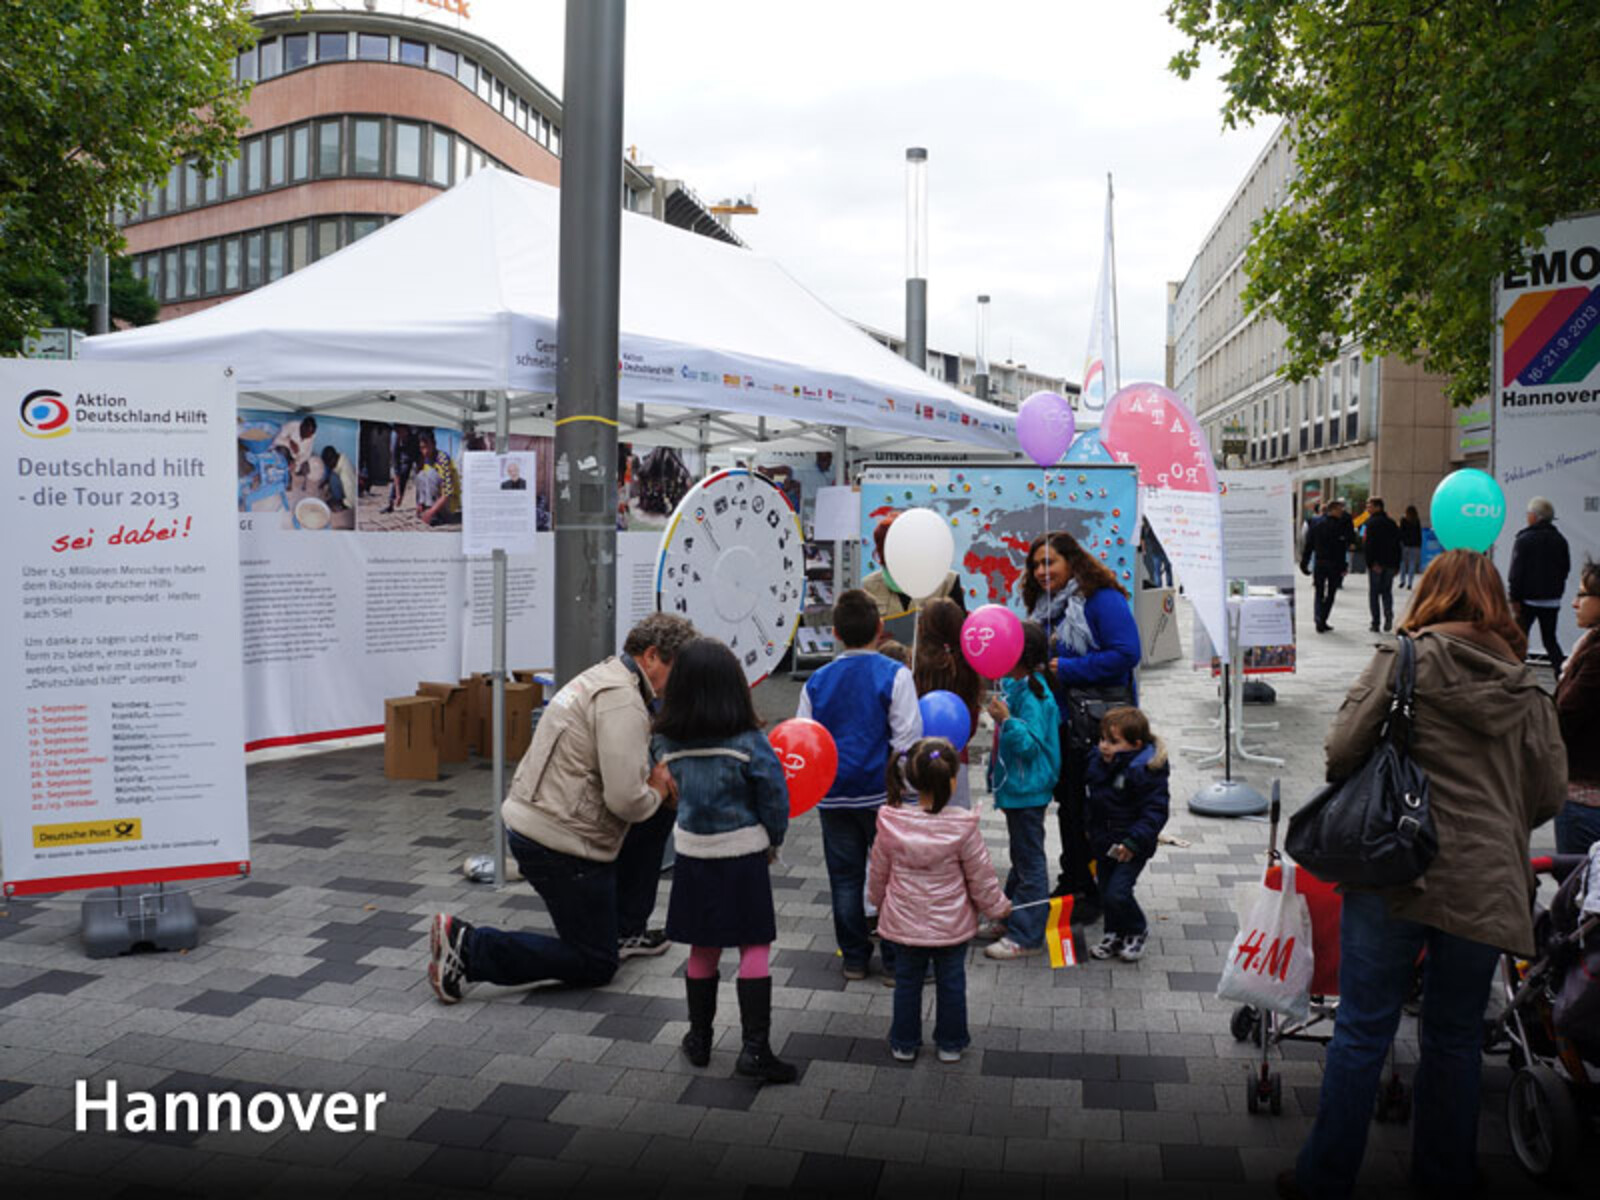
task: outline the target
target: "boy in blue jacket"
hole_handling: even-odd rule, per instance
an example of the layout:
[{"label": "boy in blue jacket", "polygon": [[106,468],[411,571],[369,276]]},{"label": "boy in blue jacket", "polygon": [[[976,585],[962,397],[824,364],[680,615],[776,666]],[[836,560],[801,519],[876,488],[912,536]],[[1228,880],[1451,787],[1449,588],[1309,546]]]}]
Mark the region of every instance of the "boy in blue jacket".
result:
[{"label": "boy in blue jacket", "polygon": [[1169,771],[1165,745],[1152,734],[1147,716],[1137,708],[1125,705],[1111,710],[1103,717],[1100,742],[1087,756],[1087,822],[1091,853],[1097,864],[1098,883],[1104,912],[1104,938],[1089,952],[1096,958],[1135,962],[1143,955],[1149,924],[1134,895],[1135,882],[1156,849],[1169,812]]},{"label": "boy in blue jacket", "polygon": [[[796,716],[816,720],[828,729],[836,745],[839,766],[833,783],[818,807],[836,936],[846,980],[865,979],[873,950],[863,897],[868,857],[876,833],[878,809],[884,804],[888,757],[906,750],[923,735],[920,711],[911,671],[874,648],[883,626],[875,601],[861,588],[842,592],[834,607],[834,632],[845,651],[806,680]],[[880,952],[887,981],[892,985],[894,953],[891,944],[883,941]]]}]

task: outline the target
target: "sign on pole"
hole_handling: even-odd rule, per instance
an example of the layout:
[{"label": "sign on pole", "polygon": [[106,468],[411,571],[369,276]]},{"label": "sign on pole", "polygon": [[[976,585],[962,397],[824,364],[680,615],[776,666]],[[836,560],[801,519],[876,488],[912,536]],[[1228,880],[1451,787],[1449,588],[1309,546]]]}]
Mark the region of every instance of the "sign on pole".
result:
[{"label": "sign on pole", "polygon": [[0,790],[0,847],[7,895],[229,875],[248,871],[249,847],[243,756],[239,569],[235,504],[234,388],[222,367],[110,365],[21,360],[0,363],[0,390],[19,416],[5,427],[5,470],[12,480],[2,499],[13,566],[2,641],[7,718],[2,746],[12,785]]}]

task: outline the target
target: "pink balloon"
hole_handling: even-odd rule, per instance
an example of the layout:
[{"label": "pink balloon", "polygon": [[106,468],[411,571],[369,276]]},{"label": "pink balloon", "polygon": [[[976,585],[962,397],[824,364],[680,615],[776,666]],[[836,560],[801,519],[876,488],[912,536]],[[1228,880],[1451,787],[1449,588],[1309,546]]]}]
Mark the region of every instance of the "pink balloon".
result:
[{"label": "pink balloon", "polygon": [[1021,621],[1015,613],[1003,605],[991,604],[979,608],[967,616],[962,627],[961,644],[964,658],[980,675],[992,680],[1007,675],[1019,662],[1023,648],[1023,631]]},{"label": "pink balloon", "polygon": [[1075,416],[1069,402],[1057,393],[1042,391],[1031,395],[1019,406],[1016,427],[1017,436],[1022,449],[1041,467],[1048,467],[1058,462],[1071,444],[1075,433]]}]

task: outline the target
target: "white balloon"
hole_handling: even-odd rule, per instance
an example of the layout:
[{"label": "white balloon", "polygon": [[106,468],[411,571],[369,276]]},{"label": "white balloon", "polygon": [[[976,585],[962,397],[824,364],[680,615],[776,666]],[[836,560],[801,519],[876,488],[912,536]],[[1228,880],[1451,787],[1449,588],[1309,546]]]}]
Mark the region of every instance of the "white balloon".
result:
[{"label": "white balloon", "polygon": [[884,555],[886,568],[899,590],[914,598],[922,598],[936,590],[946,577],[954,557],[954,538],[944,517],[927,508],[914,508],[901,513],[890,526],[885,542]]}]

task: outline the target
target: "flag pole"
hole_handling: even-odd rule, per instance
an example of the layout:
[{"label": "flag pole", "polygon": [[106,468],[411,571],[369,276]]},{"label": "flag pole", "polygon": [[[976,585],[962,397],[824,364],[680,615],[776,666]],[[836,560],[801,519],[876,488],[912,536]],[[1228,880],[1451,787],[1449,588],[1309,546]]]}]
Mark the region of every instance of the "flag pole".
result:
[{"label": "flag pole", "polygon": [[1116,372],[1114,388],[1107,388],[1106,399],[1107,403],[1121,386],[1120,369],[1120,336],[1117,295],[1117,275],[1115,266],[1114,225],[1113,207],[1114,195],[1111,172],[1107,172],[1108,193],[1107,204],[1107,233],[1110,250],[1110,263],[1109,267],[1113,313],[1113,327],[1114,357]]}]

